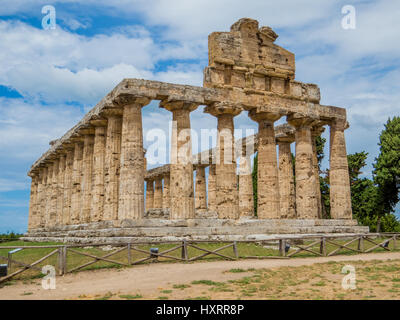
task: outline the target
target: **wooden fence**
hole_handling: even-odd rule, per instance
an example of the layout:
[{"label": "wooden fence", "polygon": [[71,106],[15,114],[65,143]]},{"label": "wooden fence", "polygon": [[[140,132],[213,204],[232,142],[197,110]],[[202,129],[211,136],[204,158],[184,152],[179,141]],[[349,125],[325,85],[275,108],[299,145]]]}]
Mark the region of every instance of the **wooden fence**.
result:
[{"label": "wooden fence", "polygon": [[[158,258],[163,258],[167,261],[191,262],[202,259],[208,256],[215,256],[226,260],[249,259],[286,259],[306,253],[313,256],[327,257],[347,252],[355,254],[368,253],[380,248],[386,251],[393,251],[397,249],[397,239],[400,238],[400,233],[382,233],[378,234],[335,235],[323,236],[284,236],[266,240],[220,241],[194,241],[184,240],[177,242],[143,242],[112,244],[81,244],[34,246],[0,246],[0,250],[13,250],[6,256],[0,255],[0,261],[6,261],[9,269],[14,265],[20,268],[4,277],[0,277],[0,284],[28,270],[42,271],[38,265],[53,256],[57,256],[57,271],[59,275],[75,272],[99,262],[106,262],[118,266],[126,267],[145,263],[158,261]],[[275,254],[250,256],[240,254],[239,243],[255,243],[264,245],[270,244]],[[38,259],[30,263],[19,261],[13,258],[12,254],[17,251],[37,250],[40,249],[51,249]],[[68,253],[92,259],[91,261],[68,268]],[[98,248],[112,245],[112,251],[104,255],[94,254],[81,251],[86,248]],[[141,245],[153,246],[160,245],[173,245],[172,249],[168,248],[160,252],[156,250],[147,250],[138,247]],[[220,244],[217,249],[203,248],[205,243]],[[111,257],[124,252],[124,262]],[[144,257],[133,259],[132,252],[144,254]],[[189,257],[188,248],[195,249],[196,253]],[[231,255],[221,251],[232,248]],[[171,255],[171,253],[178,251],[177,255]]]}]

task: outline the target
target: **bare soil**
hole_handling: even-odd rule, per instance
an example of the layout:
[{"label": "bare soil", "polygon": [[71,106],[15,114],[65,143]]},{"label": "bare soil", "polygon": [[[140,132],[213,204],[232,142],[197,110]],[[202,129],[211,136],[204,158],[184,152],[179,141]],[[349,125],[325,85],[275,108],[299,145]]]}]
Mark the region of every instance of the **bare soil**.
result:
[{"label": "bare soil", "polygon": [[[362,254],[351,256],[347,255],[341,256],[311,258],[223,261],[167,264],[163,263],[136,266],[120,269],[104,269],[80,272],[56,277],[56,290],[43,290],[40,279],[17,281],[0,289],[0,299],[136,299],[203,299],[267,299],[297,298],[304,299],[336,299],[347,298],[348,293],[341,292],[341,280],[344,275],[336,271],[348,262],[353,262],[357,267],[364,268],[356,280],[360,280],[360,286],[365,286],[365,292],[361,288],[359,294],[354,293],[350,298],[369,298],[400,299],[398,287],[400,283],[396,279],[400,279],[400,252]],[[295,282],[284,285],[280,282],[286,275]],[[371,291],[379,287],[383,288],[379,295]],[[368,273],[373,265],[382,265],[373,270],[374,274]],[[393,282],[393,287],[388,287],[384,284]],[[264,284],[268,280],[268,287]],[[302,281],[303,278],[311,281]]]}]

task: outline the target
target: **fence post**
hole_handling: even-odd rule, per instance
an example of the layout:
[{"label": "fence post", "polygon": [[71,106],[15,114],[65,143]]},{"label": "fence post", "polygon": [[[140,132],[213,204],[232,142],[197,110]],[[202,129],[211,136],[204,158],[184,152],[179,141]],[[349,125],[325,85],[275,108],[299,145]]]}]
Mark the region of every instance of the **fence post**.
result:
[{"label": "fence post", "polygon": [[67,246],[64,246],[63,249],[63,274],[66,274],[67,272]]},{"label": "fence post", "polygon": [[233,243],[233,251],[236,259],[237,259],[239,258],[237,246],[237,242],[235,240]]},{"label": "fence post", "polygon": [[326,243],[326,238],[324,237],[321,238],[320,247],[320,252],[323,256],[327,256]]},{"label": "fence post", "polygon": [[12,261],[12,255],[9,251],[8,253],[8,262],[7,264],[8,272],[10,272],[12,264],[11,259]]},{"label": "fence post", "polygon": [[397,241],[397,235],[395,234],[393,238],[393,250],[396,250],[397,246],[396,239]]},{"label": "fence post", "polygon": [[63,275],[64,271],[64,264],[63,260],[64,258],[63,251],[63,247],[59,247],[58,250],[58,272],[60,276]]},{"label": "fence post", "polygon": [[286,256],[286,249],[285,251],[286,245],[286,240],[282,239],[280,239],[279,242],[279,248],[280,256],[284,256],[282,257]]},{"label": "fence post", "polygon": [[131,243],[128,243],[127,247],[128,253],[128,264],[131,265]]},{"label": "fence post", "polygon": [[358,250],[362,252],[364,252],[364,236],[360,236],[358,243]]},{"label": "fence post", "polygon": [[187,242],[188,241],[184,240],[182,241],[182,245],[181,258],[184,260],[188,260]]}]

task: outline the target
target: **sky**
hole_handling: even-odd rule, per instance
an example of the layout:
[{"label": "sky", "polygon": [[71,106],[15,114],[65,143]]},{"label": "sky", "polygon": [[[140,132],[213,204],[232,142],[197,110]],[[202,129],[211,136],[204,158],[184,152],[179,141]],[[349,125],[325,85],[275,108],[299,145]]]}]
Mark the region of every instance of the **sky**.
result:
[{"label": "sky", "polygon": [[[27,173],[31,165],[49,147],[48,142],[60,137],[124,78],[138,78],[202,86],[203,68],[208,64],[207,35],[214,31],[229,31],[231,25],[240,18],[247,17],[258,20],[261,26],[271,26],[279,36],[275,43],[296,54],[296,80],[318,84],[321,90],[321,103],[346,108],[351,127],[346,131],[348,153],[364,151],[370,153],[363,175],[371,177],[373,161],[379,152],[379,135],[389,117],[399,115],[400,59],[400,3],[392,0],[347,0],[343,1],[299,0],[249,0],[245,1],[233,0],[87,0],[83,1],[69,0],[1,0],[0,13],[0,232],[25,232],[27,227],[30,183]],[[168,129],[171,114],[153,102],[143,109],[144,141],[145,147],[149,145],[147,133],[154,128]],[[203,128],[216,128],[216,118],[203,113],[203,106],[191,113],[192,127],[196,130]],[[56,29],[44,29],[42,7],[51,4],[56,10]],[[341,11],[346,4],[355,8],[355,29],[343,29],[342,21],[346,14]],[[256,125],[244,112],[235,118],[235,128],[256,129]],[[329,129],[323,135],[328,137]]]}]

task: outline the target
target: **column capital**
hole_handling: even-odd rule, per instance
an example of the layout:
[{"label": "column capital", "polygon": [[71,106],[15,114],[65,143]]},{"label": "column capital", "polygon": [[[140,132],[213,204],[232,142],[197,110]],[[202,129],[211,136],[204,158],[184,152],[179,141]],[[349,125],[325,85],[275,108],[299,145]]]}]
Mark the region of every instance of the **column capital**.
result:
[{"label": "column capital", "polygon": [[287,121],[289,124],[293,126],[297,129],[303,127],[310,127],[310,128],[318,123],[318,119],[312,118],[314,117],[309,117],[302,115],[295,114],[291,114],[287,116]]},{"label": "column capital", "polygon": [[114,99],[114,102],[118,105],[123,107],[127,105],[136,105],[142,107],[143,107],[150,103],[152,99],[148,98],[149,97],[135,95],[127,94],[123,94],[125,95],[120,95]]},{"label": "column capital", "polygon": [[122,117],[123,113],[123,108],[121,107],[111,107],[113,108],[108,108],[101,111],[101,116],[103,116],[108,119],[108,118],[112,117],[116,117],[117,116]]},{"label": "column capital", "polygon": [[278,120],[282,117],[282,114],[273,112],[263,111],[259,111],[258,108],[254,108],[250,110],[248,114],[251,119],[259,123],[264,122],[270,122],[272,123]]},{"label": "column capital", "polygon": [[94,119],[89,121],[91,125],[93,125],[95,127],[106,127],[107,125],[107,119],[99,118],[98,119]]},{"label": "column capital", "polygon": [[343,119],[334,119],[329,122],[330,127],[335,128],[337,130],[343,131],[349,128],[350,126],[348,121]]},{"label": "column capital", "polygon": [[224,114],[231,114],[233,117],[239,115],[243,110],[243,109],[240,105],[236,104],[231,104],[224,102],[220,102],[216,103],[213,103],[205,107],[204,112],[204,113],[208,113],[216,117],[217,117]]},{"label": "column capital", "polygon": [[190,112],[194,111],[200,104],[197,102],[195,102],[187,100],[162,100],[159,105],[160,108],[163,108],[171,112],[178,110],[186,110]]}]

